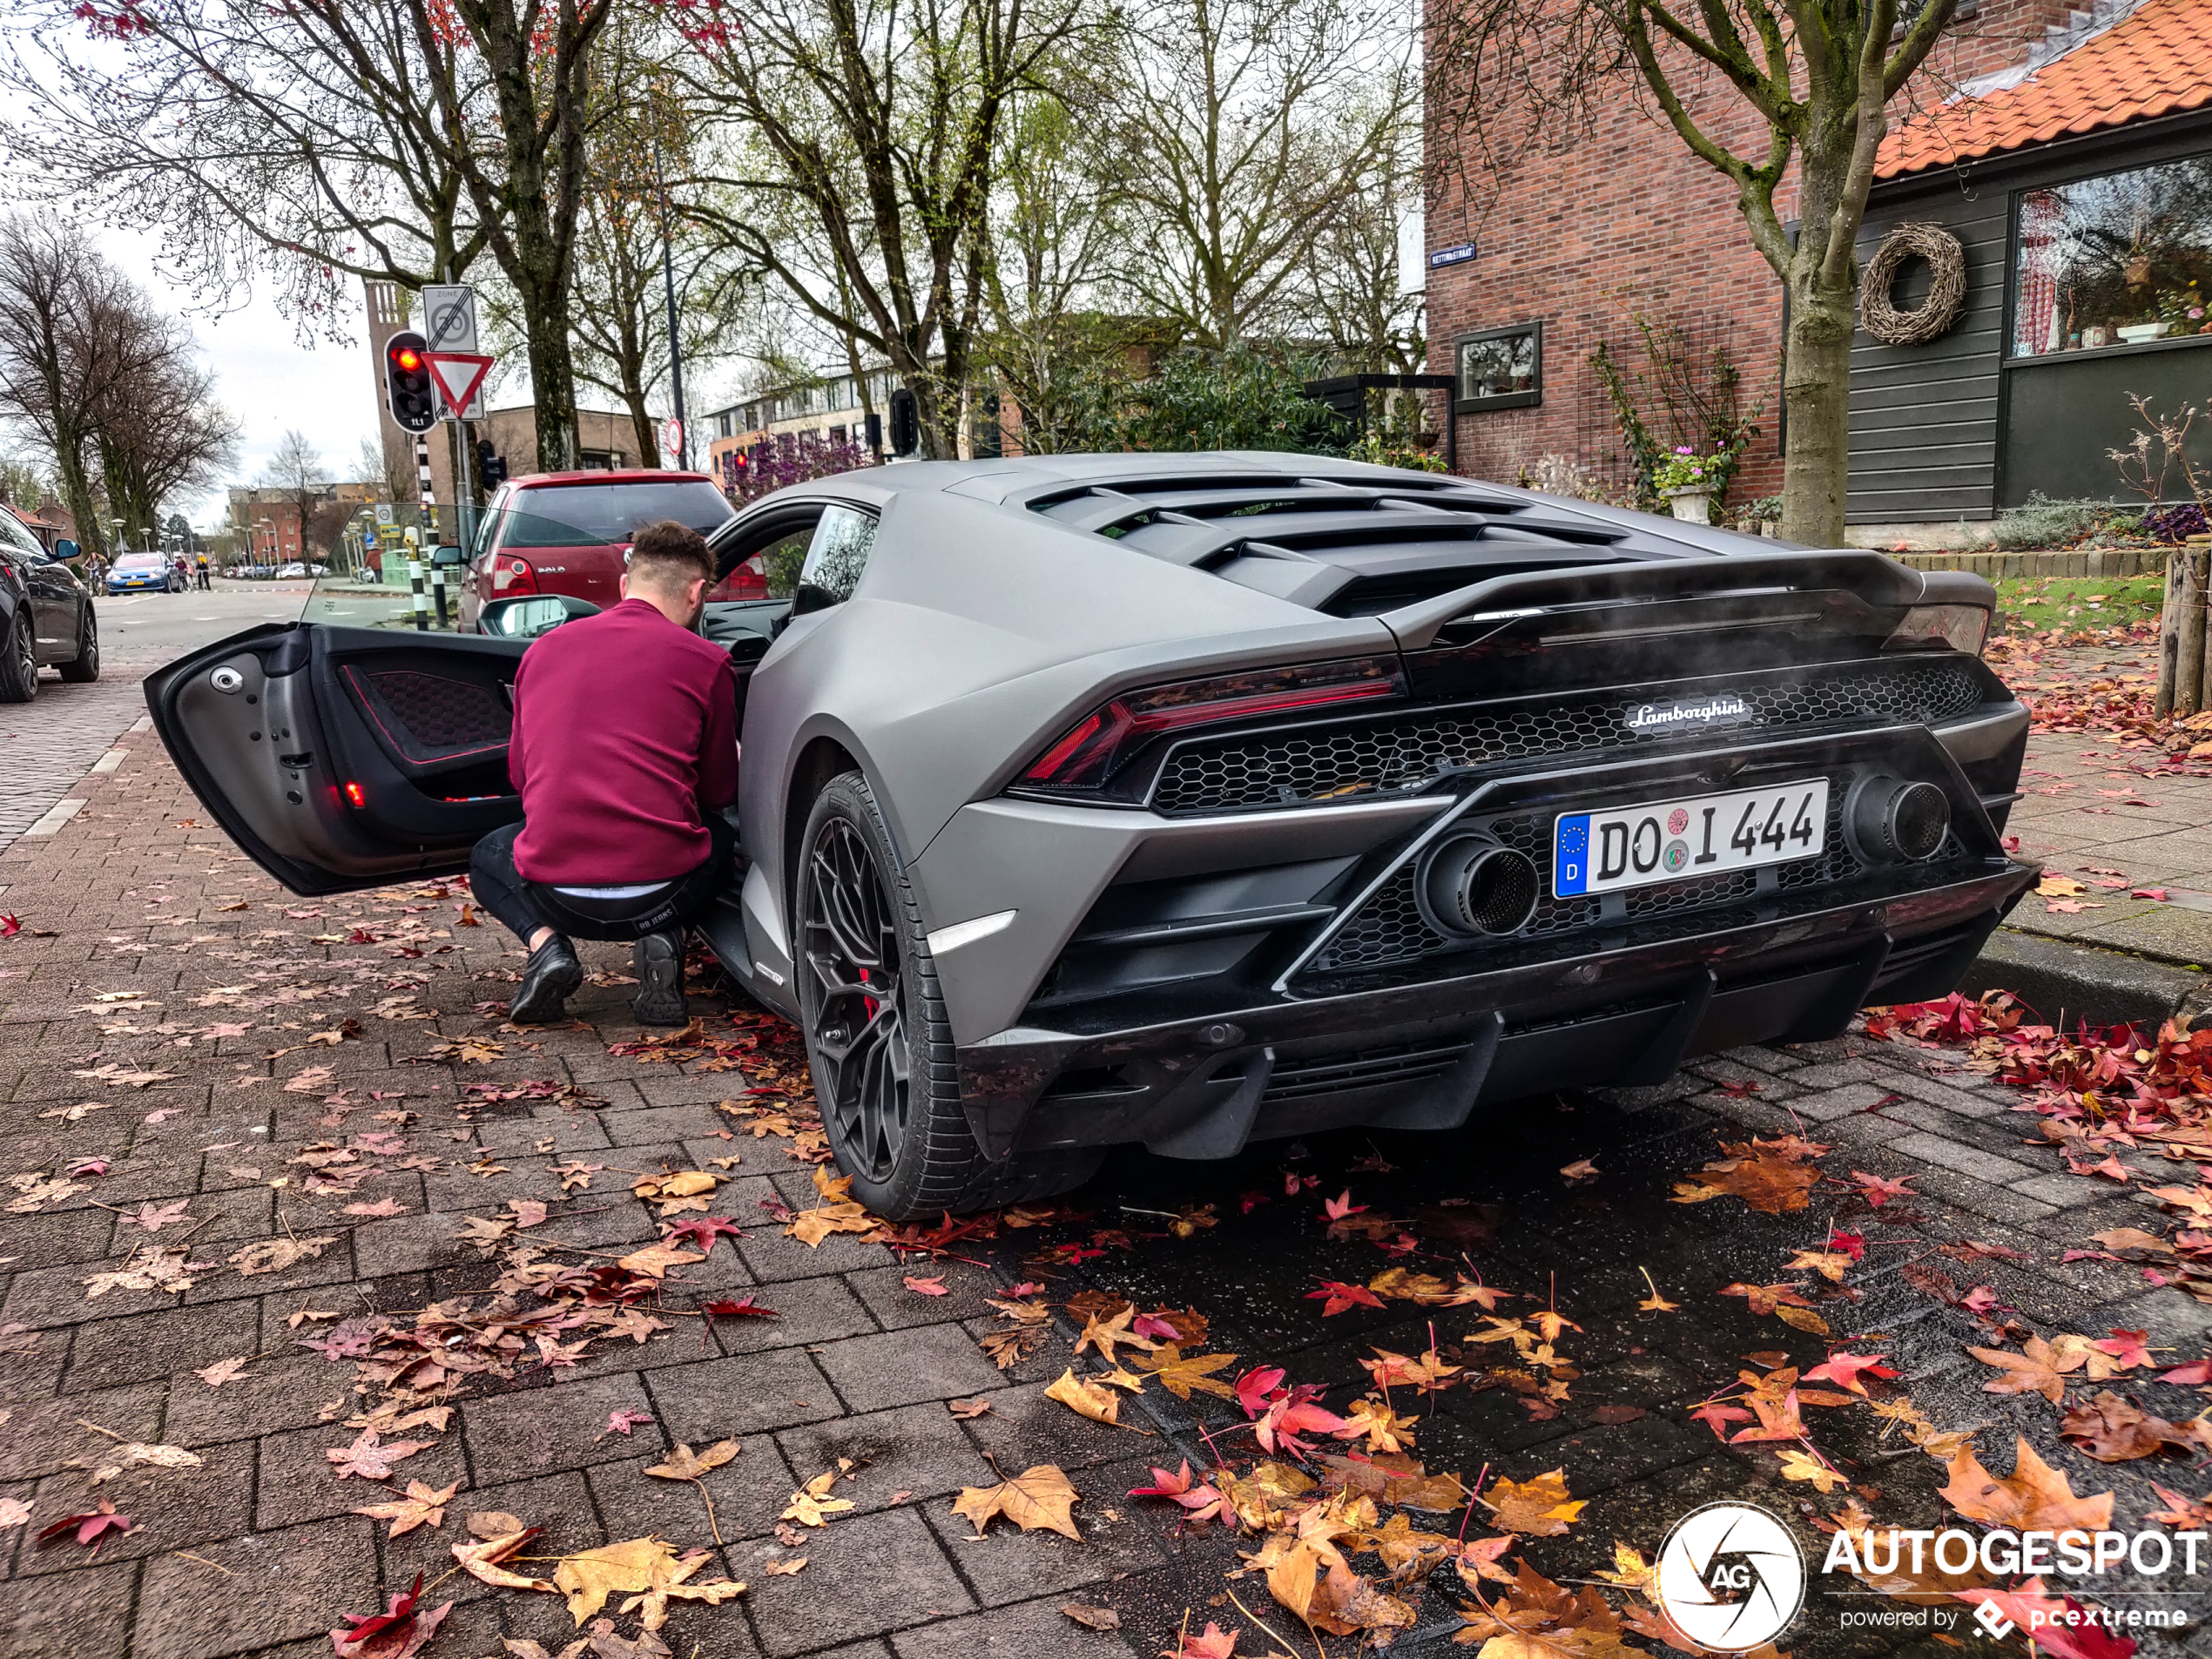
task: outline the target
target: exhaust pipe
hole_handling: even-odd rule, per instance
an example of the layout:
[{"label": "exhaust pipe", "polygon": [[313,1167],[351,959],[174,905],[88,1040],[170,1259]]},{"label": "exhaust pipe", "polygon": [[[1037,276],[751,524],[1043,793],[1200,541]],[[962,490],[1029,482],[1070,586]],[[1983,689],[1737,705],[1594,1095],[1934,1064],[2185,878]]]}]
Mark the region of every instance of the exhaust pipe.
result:
[{"label": "exhaust pipe", "polygon": [[1525,855],[1480,835],[1468,834],[1447,838],[1427,854],[1415,887],[1423,917],[1443,934],[1458,935],[1499,936],[1517,933],[1531,921],[1542,893],[1536,864]]},{"label": "exhaust pipe", "polygon": [[1844,804],[1844,820],[1846,839],[1852,851],[1865,861],[1877,864],[1925,861],[1941,850],[1951,826],[1950,802],[1943,789],[1926,782],[1905,782],[1893,777],[1878,775],[1864,778],[1852,786]]}]

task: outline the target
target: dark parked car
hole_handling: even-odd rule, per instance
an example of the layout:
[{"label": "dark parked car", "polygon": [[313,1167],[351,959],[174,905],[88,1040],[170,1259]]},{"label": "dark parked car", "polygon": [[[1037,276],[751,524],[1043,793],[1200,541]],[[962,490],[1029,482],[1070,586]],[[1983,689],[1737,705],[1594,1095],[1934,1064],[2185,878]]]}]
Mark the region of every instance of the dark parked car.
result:
[{"label": "dark parked car", "polygon": [[[1977,577],[1916,571],[1873,553],[1817,551],[1484,483],[1291,455],[1053,456],[863,469],[769,495],[712,535],[723,571],[806,539],[792,600],[710,606],[704,631],[730,645],[743,678],[742,876],[699,926],[734,980],[802,1025],[831,1144],[859,1199],[900,1218],[1045,1195],[1082,1181],[1114,1142],[1192,1158],[1338,1124],[1455,1130],[1479,1109],[1564,1087],[1659,1082],[1689,1055],[1757,1041],[1834,1036],[1862,1005],[1943,995],[2037,874],[2003,850],[2029,716],[1980,659],[1994,591]],[[304,894],[463,868],[473,840],[520,811],[504,773],[510,684],[525,642],[299,624],[247,632],[173,663],[146,683],[156,725],[205,805],[267,871]],[[496,613],[560,625],[590,602],[548,596]]]},{"label": "dark parked car", "polygon": [[99,647],[93,595],[66,562],[79,556],[76,542],[61,540],[51,553],[10,512],[0,511],[0,702],[28,702],[37,696],[38,667],[55,664],[64,680],[78,683],[97,680],[99,671]]},{"label": "dark parked car", "polygon": [[[735,516],[719,485],[704,474],[652,471],[591,471],[526,475],[502,485],[488,505],[459,600],[461,627],[475,630],[484,605],[502,598],[546,594],[573,596],[605,609],[619,602],[618,584],[636,528],[671,517],[709,535]],[[714,591],[716,599],[765,598],[767,583],[757,565],[732,571]]]}]

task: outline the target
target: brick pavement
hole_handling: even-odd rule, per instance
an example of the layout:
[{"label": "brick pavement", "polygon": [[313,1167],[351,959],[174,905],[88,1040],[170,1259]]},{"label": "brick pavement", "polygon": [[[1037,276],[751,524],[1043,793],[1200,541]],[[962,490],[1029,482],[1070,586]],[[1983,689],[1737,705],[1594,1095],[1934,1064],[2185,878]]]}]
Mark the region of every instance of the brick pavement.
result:
[{"label": "brick pavement", "polygon": [[66,685],[51,674],[42,675],[37,698],[29,704],[0,704],[0,850],[37,824],[115,744],[118,737],[146,714],[138,671],[109,666],[100,680],[86,685]]},{"label": "brick pavement", "polygon": [[[1341,1188],[1419,1230],[1435,1271],[1460,1267],[1576,1321],[1560,1344],[1581,1369],[1565,1407],[1545,1415],[1502,1386],[1423,1399],[1419,1451],[1430,1467],[1527,1479],[1557,1467],[1588,1509],[1567,1537],[1531,1541],[1528,1557],[1554,1577],[1588,1579],[1621,1539],[1649,1552],[1693,1500],[1736,1494],[1800,1516],[1813,1507],[1760,1447],[1720,1444],[1686,1412],[1756,1352],[1813,1363],[1828,1345],[1717,1293],[1730,1280],[1769,1281],[1836,1216],[1867,1234],[1868,1260],[1819,1305],[1838,1342],[1892,1353],[1922,1407],[1946,1426],[1984,1426],[1982,1456],[2003,1469],[2017,1427],[2086,1491],[2115,1490],[2124,1525],[2153,1505],[2143,1466],[2096,1466],[2058,1444],[2043,1401],[1990,1397],[1961,1346],[1987,1328],[1900,1277],[1930,1250],[1980,1240],[2020,1255],[1945,1263],[2043,1332],[2143,1329],[2178,1362],[2204,1347],[2205,1309],[2120,1264],[2060,1258],[2096,1228],[2155,1224],[2132,1188],[2076,1177],[2024,1139],[2017,1096],[1954,1069],[1956,1057],[1861,1038],[1713,1058],[1657,1089],[1532,1103],[1447,1137],[1345,1132],[1202,1165],[1119,1154],[1079,1200],[1089,1219],[968,1242],[925,1264],[838,1235],[810,1250],[774,1224],[773,1209],[816,1202],[806,1166],[716,1105],[738,1086],[730,1074],[610,1054],[635,1037],[618,983],[588,985],[569,1028],[502,1035],[475,1004],[505,996],[512,942],[419,888],[307,902],[280,893],[211,829],[152,744],[71,790],[88,805],[58,833],[0,851],[0,883],[28,932],[0,945],[0,1098],[20,1197],[0,1208],[0,1497],[31,1503],[30,1525],[0,1533],[0,1653],[156,1659],[328,1653],[327,1629],[426,1575],[456,1606],[428,1654],[478,1656],[511,1638],[560,1647],[577,1634],[560,1602],[455,1575],[448,1552],[468,1511],[504,1510],[545,1528],[544,1556],[657,1531],[752,1587],[733,1606],[677,1606],[663,1635],[678,1655],[905,1659],[1155,1654],[1186,1617],[1244,1626],[1231,1594],[1284,1631],[1296,1629],[1255,1579],[1227,1581],[1240,1541],[1212,1527],[1180,1533],[1153,1502],[1123,1496],[1150,1464],[1254,1454],[1234,1406],[1141,1393],[1117,1429],[1083,1422],[1042,1394],[1076,1356],[1066,1321],[1009,1371],[991,1365],[975,1339],[997,1324],[986,1294],[1028,1277],[1057,1305],[1084,1288],[1200,1310],[1213,1322],[1205,1345],[1352,1398],[1373,1346],[1474,1365],[1472,1309],[1367,1308],[1324,1320],[1308,1295],[1317,1278],[1363,1281],[1393,1258],[1375,1244],[1321,1228],[1318,1202]],[[301,1312],[399,1314],[485,1291],[501,1264],[459,1238],[463,1224],[543,1202],[543,1238],[589,1262],[654,1239],[658,1224],[624,1173],[735,1158],[709,1207],[746,1230],[678,1275],[694,1295],[754,1296],[780,1317],[696,1322],[462,1386],[450,1425],[395,1474],[461,1488],[442,1526],[395,1537],[352,1509],[390,1494],[333,1478],[325,1452],[354,1438],[355,1367],[300,1348]],[[1837,1148],[1824,1167],[1911,1178],[1919,1197],[1872,1212],[1839,1187],[1799,1217],[1668,1203],[1669,1189],[1740,1131],[1805,1131]],[[996,1527],[980,1543],[949,1507],[955,1490],[1050,1460],[1074,1480],[1083,1542]],[[1887,1521],[1929,1525],[1939,1470],[1860,1423],[1829,1433],[1821,1437]],[[124,1287],[88,1300],[85,1280],[176,1236],[213,1267],[181,1295]],[[672,1444],[727,1438],[743,1450],[705,1478],[725,1542],[715,1550],[695,1491],[643,1474]],[[846,1459],[851,1510],[792,1547],[773,1531],[788,1494]],[[92,1553],[30,1534],[105,1495],[136,1524]],[[314,1192],[300,1156],[349,1141],[380,1170],[351,1193]],[[1458,1588],[1432,1580],[1398,1651],[1429,1651],[1460,1627]],[[1905,1639],[1844,1635],[1819,1605],[1784,1644],[1801,1656],[1887,1650]],[[188,1447],[200,1467],[131,1470],[92,1486],[118,1439]],[[320,1256],[250,1278],[223,1264],[257,1241],[327,1238]],[[469,1101],[472,1083],[585,1089],[604,1103]],[[502,1049],[482,1063],[420,1062],[435,1044],[475,1032]],[[189,1233],[143,1236],[120,1213],[180,1200]],[[1122,1634],[1079,1631],[1057,1609],[1070,1599],[1116,1607]],[[2182,1419],[2194,1391],[2150,1385],[2144,1404]],[[590,1189],[564,1193],[554,1163],[604,1163]],[[215,1389],[193,1373],[250,1356],[244,1379]],[[1647,1272],[1685,1312],[1641,1310]],[[1562,1166],[1590,1157],[1595,1185],[1563,1188]],[[629,1437],[603,1432],[613,1411],[647,1413]],[[618,974],[620,948],[590,946],[587,966]],[[981,1396],[994,1410],[955,1420],[943,1402]],[[31,1195],[88,1157],[106,1170]],[[88,1074],[171,1071],[142,1089]],[[907,1275],[941,1273],[946,1296],[917,1294]],[[363,1217],[345,1205],[389,1199],[399,1213]]]}]

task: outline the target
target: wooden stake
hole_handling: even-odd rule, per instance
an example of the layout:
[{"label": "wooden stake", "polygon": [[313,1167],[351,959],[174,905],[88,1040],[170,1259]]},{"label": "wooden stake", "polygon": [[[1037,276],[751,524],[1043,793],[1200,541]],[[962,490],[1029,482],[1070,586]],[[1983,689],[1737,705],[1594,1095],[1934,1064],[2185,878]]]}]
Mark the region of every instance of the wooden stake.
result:
[{"label": "wooden stake", "polygon": [[2160,634],[2159,664],[2154,705],[2155,716],[2162,718],[2173,712],[2178,674],[2181,610],[2181,587],[2185,555],[2179,550],[2168,556]]}]

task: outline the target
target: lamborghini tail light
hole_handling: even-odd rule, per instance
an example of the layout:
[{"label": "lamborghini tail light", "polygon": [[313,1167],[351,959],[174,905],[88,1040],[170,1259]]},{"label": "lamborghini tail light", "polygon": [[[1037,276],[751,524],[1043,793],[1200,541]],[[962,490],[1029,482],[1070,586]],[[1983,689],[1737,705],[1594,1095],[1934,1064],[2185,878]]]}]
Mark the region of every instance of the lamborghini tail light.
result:
[{"label": "lamborghini tail light", "polygon": [[1959,604],[1916,605],[1905,610],[1897,628],[1885,642],[1885,649],[1948,649],[1979,657],[1985,644],[1991,617],[1989,610],[1977,606]]},{"label": "lamborghini tail light", "polygon": [[1373,703],[1404,696],[1403,671],[1394,658],[1371,658],[1264,670],[1150,687],[1118,696],[1080,721],[1045,751],[1022,776],[1026,787],[1053,790],[1095,790],[1112,774],[1121,759],[1153,738],[1190,729],[1352,704]]}]

